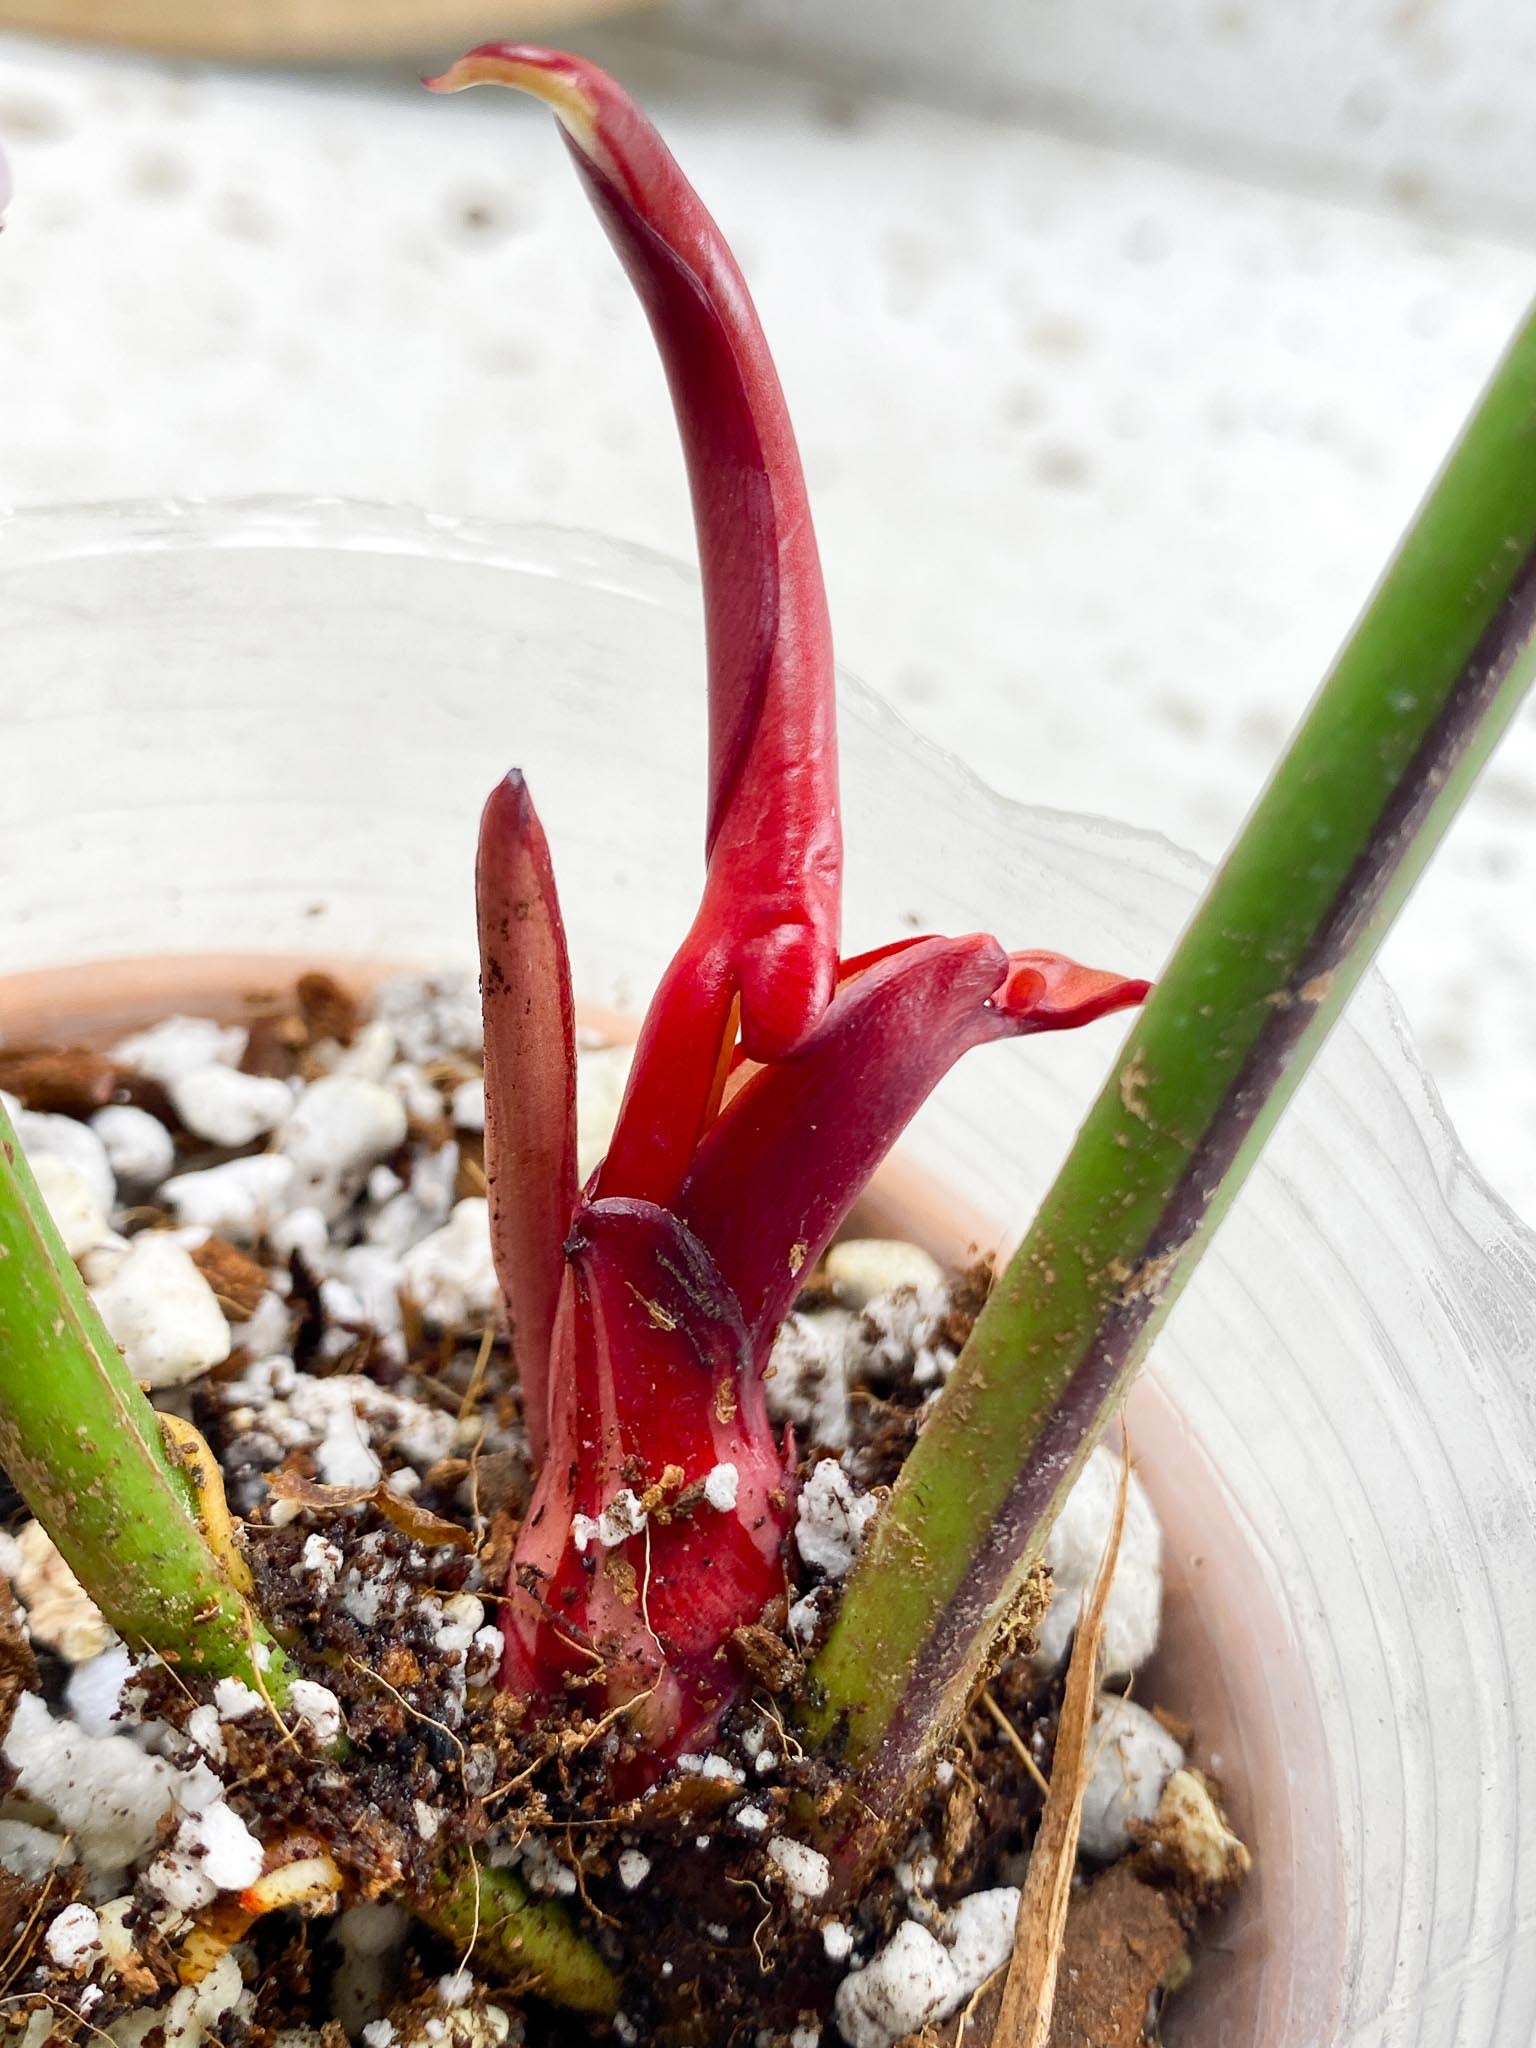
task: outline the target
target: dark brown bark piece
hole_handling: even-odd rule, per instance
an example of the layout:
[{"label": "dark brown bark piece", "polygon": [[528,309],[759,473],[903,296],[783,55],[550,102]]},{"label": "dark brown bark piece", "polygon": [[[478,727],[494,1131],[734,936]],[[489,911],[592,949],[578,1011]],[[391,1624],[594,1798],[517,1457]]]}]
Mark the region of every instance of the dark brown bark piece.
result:
[{"label": "dark brown bark piece", "polygon": [[0,1088],[16,1096],[29,1111],[64,1114],[83,1120],[113,1100],[119,1084],[119,1068],[109,1056],[80,1046],[55,1048],[13,1048],[0,1050]]},{"label": "dark brown bark piece", "polygon": [[[1141,2048],[1151,1998],[1175,1973],[1186,1946],[1186,1932],[1167,1893],[1138,1879],[1128,1862],[1110,1866],[1090,1885],[1074,1892],[1069,1908],[1057,1982],[1049,2048]],[[909,2038],[902,2048],[931,2043],[933,2048],[1023,2048],[1023,2044],[995,2037],[1004,1979],[1001,1972],[974,2003],[940,2027]]]},{"label": "dark brown bark piece", "polygon": [[782,1635],[760,1624],[752,1624],[734,1629],[732,1639],[744,1665],[771,1696],[792,1696],[798,1693],[804,1677],[804,1662]]},{"label": "dark brown bark piece", "polygon": [[210,1285],[225,1315],[232,1321],[247,1321],[269,1286],[266,1268],[222,1237],[211,1236],[189,1254],[194,1264]]},{"label": "dark brown bark piece", "polygon": [[1186,1948],[1186,1932],[1167,1893],[1145,1883],[1123,1864],[1112,1866],[1074,1898],[1068,1913],[1049,2048],[1136,2048],[1142,2041],[1150,1999],[1174,1971]]},{"label": "dark brown bark piece", "polygon": [[346,1045],[355,1037],[361,1019],[357,998],[331,975],[313,970],[298,977],[295,993],[311,1041],[330,1039]]},{"label": "dark brown bark piece", "polygon": [[306,1046],[308,1031],[303,1019],[294,1012],[272,1012],[254,1015],[249,1019],[246,1049],[240,1062],[241,1072],[274,1078],[289,1079],[299,1071],[301,1054]]}]

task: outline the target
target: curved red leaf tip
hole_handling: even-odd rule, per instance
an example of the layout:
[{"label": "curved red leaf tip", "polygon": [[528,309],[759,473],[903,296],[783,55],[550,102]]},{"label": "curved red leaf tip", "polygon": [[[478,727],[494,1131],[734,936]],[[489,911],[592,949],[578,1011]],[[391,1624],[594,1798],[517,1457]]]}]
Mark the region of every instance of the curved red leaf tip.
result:
[{"label": "curved red leaf tip", "polygon": [[793,1514],[790,1473],[767,1419],[761,1380],[753,1373],[741,1311],[703,1246],[674,1216],[647,1203],[614,1199],[581,1208],[571,1238],[555,1333],[550,1452],[516,1547],[500,1621],[507,1636],[502,1684],[545,1703],[575,1697],[594,1714],[633,1702],[628,1725],[644,1749],[618,1774],[636,1784],[655,1775],[682,1749],[705,1744],[741,1677],[721,1651],[736,1627],[754,1622],[784,1585],[783,1549]]},{"label": "curved red leaf tip", "polygon": [[422,79],[429,91],[446,94],[481,84],[496,84],[524,91],[547,102],[583,153],[611,175],[616,172],[597,134],[598,106],[590,81],[605,74],[573,55],[534,45],[489,42],[467,53],[438,76]]},{"label": "curved red leaf tip", "polygon": [[486,82],[516,87],[546,100],[564,126],[596,211],[646,310],[668,376],[690,480],[703,581],[710,690],[710,786],[706,840],[708,871],[701,910],[651,1008],[602,1182],[604,1192],[672,1201],[708,1112],[709,1075],[694,1086],[694,1065],[718,1063],[721,1025],[738,997],[741,1043],[754,1059],[785,1058],[805,1042],[824,1012],[835,984],[841,895],[841,849],[830,623],[801,466],[784,399],[746,284],[719,230],[647,119],[613,78],[579,57],[524,44],[490,44],[472,52],[430,85],[441,91]]},{"label": "curved red leaf tip", "polygon": [[1106,1015],[1140,1004],[1152,989],[1150,981],[1087,968],[1065,956],[1049,951],[1025,951],[1010,953],[1007,978],[992,999],[992,1006],[1016,1028],[1032,1032],[1077,1028]]},{"label": "curved red leaf tip", "polygon": [[724,1105],[698,1148],[678,1201],[679,1213],[707,1246],[739,1302],[760,1362],[799,1289],[801,1271],[818,1259],[862,1189],[934,1087],[965,1052],[990,1040],[1076,1026],[1141,1000],[1149,984],[1091,970],[1050,951],[1006,955],[995,938],[975,934],[955,939],[930,936],[898,942],[846,963],[833,1002],[809,1041],[791,1061],[739,1067]]}]

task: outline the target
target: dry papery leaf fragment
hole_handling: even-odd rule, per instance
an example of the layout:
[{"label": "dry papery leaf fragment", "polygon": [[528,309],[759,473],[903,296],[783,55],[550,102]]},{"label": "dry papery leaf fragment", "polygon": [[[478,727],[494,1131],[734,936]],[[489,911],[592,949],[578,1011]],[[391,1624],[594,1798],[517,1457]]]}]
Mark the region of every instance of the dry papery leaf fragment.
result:
[{"label": "dry papery leaf fragment", "polygon": [[446,1546],[469,1551],[476,1545],[473,1533],[461,1525],[437,1516],[406,1495],[394,1492],[385,1480],[369,1486],[327,1485],[285,1470],[269,1475],[269,1488],[275,1500],[297,1504],[298,1508],[332,1513],[365,1503],[374,1507],[410,1538],[430,1547]]},{"label": "dry papery leaf fragment", "polygon": [[1065,1685],[1049,1789],[1020,1898],[1014,1946],[992,2039],[993,2048],[1047,2048],[1078,1844],[1082,1804],[1091,1769],[1090,1745],[1104,1617],[1123,1532],[1130,1475],[1129,1450],[1124,1455],[1114,1521],[1095,1583],[1078,1625]]}]

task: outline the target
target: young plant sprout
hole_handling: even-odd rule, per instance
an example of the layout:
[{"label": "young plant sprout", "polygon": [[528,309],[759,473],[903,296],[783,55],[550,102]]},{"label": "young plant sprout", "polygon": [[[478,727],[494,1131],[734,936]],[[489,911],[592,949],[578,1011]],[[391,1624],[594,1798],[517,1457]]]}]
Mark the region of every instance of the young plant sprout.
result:
[{"label": "young plant sprout", "polygon": [[[130,1663],[168,1752],[58,1722],[0,1575],[0,1770],[32,1740],[52,1773],[27,1793],[62,1830],[86,1824],[131,1747],[133,1847],[91,1873],[124,1881],[102,1904],[69,1872],[69,1903],[0,1929],[0,2005],[27,2003],[25,2048],[41,2048],[55,2018],[192,2047],[250,1993],[233,1947],[286,1914],[401,1900],[467,1961],[632,2044],[635,1987],[657,2039],[807,2048],[830,2013],[850,2048],[889,2048],[999,1980],[1011,1947],[1033,1961],[1006,1993],[1045,2041],[1081,1822],[1107,1721],[1119,1716],[1084,1846],[1134,1843],[1177,1777],[1182,1825],[1204,1825],[1205,1871],[1145,1953],[1112,2029],[1072,2038],[1135,2039],[1161,1987],[1179,1974],[1185,1935],[1247,1862],[1211,1791],[1165,1728],[1122,1699],[1094,1700],[1127,1475],[1104,1556],[1076,1559],[1092,1590],[1048,1715],[1071,1730],[1025,1886],[994,1881],[939,1912],[937,1856],[902,1850],[983,1728],[1012,1782],[1040,1765],[988,1687],[1012,1673],[1032,1699],[1024,1598],[1055,1518],[1155,1332],[1532,677],[1536,644],[1536,319],[1524,326],[1156,987],[981,934],[904,938],[845,959],[832,641],[805,487],[784,401],[741,271],[666,148],[623,91],[595,65],[528,45],[488,45],[430,83],[446,92],[480,82],[520,87],[554,109],[582,181],[646,311],[672,392],[690,482],[703,579],[710,746],[701,903],[642,1021],[607,1154],[578,1184],[575,999],[551,856],[529,789],[512,771],[485,805],[475,868],[482,995],[486,1201],[458,1199],[458,1148],[436,1140],[433,1186],[450,1221],[397,1256],[363,1239],[425,1157],[398,1098],[343,1061],[350,996],[324,976],[300,1036],[320,1078],[218,1067],[215,1093],[260,1109],[206,1170],[171,1174],[174,1132],[197,1132],[184,1075],[134,1069],[161,1119],[114,1097],[112,1059],[86,1051],[96,1091],[68,1115],[27,1102],[27,1143],[101,1150],[106,1193],[57,1157],[35,1177],[0,1099],[0,1463],[33,1515],[26,1569],[120,1640],[111,1711]],[[899,1457],[860,1503],[816,1636],[786,1618],[817,1566],[796,1510],[847,1484],[770,1416],[765,1384],[777,1338],[860,1194],[931,1091],[970,1049],[1137,1009],[1126,1044],[1043,1206],[983,1304],[943,1386],[917,1391]],[[155,1227],[175,1220],[230,1295],[242,1289],[240,1358],[210,1291],[224,1384],[206,1383],[200,1420],[272,1453],[228,1460],[247,1492],[226,1499],[220,1459],[188,1421],[158,1413],[103,1317],[136,1246],[164,1252],[195,1290],[192,1252]],[[495,1296],[504,1300],[531,1478],[503,1380],[505,1495],[485,1546],[449,1455],[498,1350]],[[742,1874],[719,1921],[705,1920],[690,1977],[668,1985],[649,1968],[655,1927],[692,1919],[699,1879],[631,1923],[628,1896],[722,1842]],[[405,2000],[415,2033],[370,2021],[367,2048],[487,2048],[510,2026],[465,1967]],[[427,1251],[479,1264],[412,1353],[400,1308]],[[382,1263],[394,1351],[376,1382],[344,1368]],[[428,1445],[388,1472],[360,1429],[364,1410],[408,1417]],[[104,1139],[81,1131],[91,1116],[137,1163],[136,1212],[117,1202]],[[479,1075],[449,1067],[441,1094],[412,1066],[428,1127]],[[327,1090],[346,1157],[314,1158],[316,1098]],[[425,1371],[447,1410],[411,1402],[390,1374]],[[163,1020],[166,1034],[217,1046],[212,1018]],[[445,1378],[484,1321],[473,1374],[461,1390]],[[155,1384],[186,1385],[207,1371],[199,1353]],[[1012,1793],[1006,1855],[1031,1845]],[[262,1541],[246,1541],[230,1508],[244,1510]]]},{"label": "young plant sprout", "polygon": [[968,1049],[995,1040],[1075,1027],[1142,1000],[1148,984],[1040,952],[1008,953],[989,936],[909,938],[843,961],[838,956],[842,864],[831,633],[800,463],[780,388],[746,286],[718,230],[649,123],[612,79],[585,61],[521,45],[486,45],[433,83],[441,91],[487,82],[523,88],[554,107],[591,200],[645,307],[668,374],[689,473],[702,568],[708,650],[710,767],[704,899],[646,1014],[612,1144],[585,1191],[575,1187],[575,1051],[568,963],[548,851],[523,778],[509,775],[485,806],[477,874],[487,1072],[486,1154],[495,1247],[541,1477],[510,1568],[503,1684],[525,1698],[628,1705],[634,1771],[651,1777],[679,1750],[701,1747],[743,1678],[729,1645],[785,1588],[796,1452],[769,1425],[761,1377],[780,1321],[869,1178],[943,1074]]}]

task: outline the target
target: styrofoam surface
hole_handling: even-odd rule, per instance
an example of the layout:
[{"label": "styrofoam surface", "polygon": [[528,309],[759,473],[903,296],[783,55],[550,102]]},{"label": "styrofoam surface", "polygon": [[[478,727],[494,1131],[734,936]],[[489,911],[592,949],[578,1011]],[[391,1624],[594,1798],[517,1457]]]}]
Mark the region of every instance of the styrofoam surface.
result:
[{"label": "styrofoam surface", "polygon": [[[1499,226],[1528,240],[1536,236],[1536,14],[1525,0],[1180,0],[948,0],[940,11],[924,0],[860,0],[856,6],[827,5],[825,0],[673,0],[688,33],[727,53],[775,55],[783,62],[907,85],[920,94],[1032,116],[1124,146],[1128,140],[1194,160],[1398,204],[1425,218]],[[664,13],[655,17],[659,33],[677,32]]]},{"label": "styrofoam surface", "polygon": [[[637,84],[737,245],[773,338],[804,443],[844,660],[1011,795],[1126,817],[1214,855],[1240,817],[1535,282],[1536,254],[983,120],[678,55],[616,33],[587,44]],[[19,187],[0,250],[0,499],[23,503],[124,494],[322,491],[588,524],[687,553],[687,506],[662,385],[643,327],[539,110],[496,93],[432,102],[407,85],[198,74],[0,38],[0,117]],[[1389,948],[1388,963],[1474,1156],[1528,1215],[1536,1212],[1536,943],[1527,909],[1536,857],[1536,711],[1526,715]]]}]

